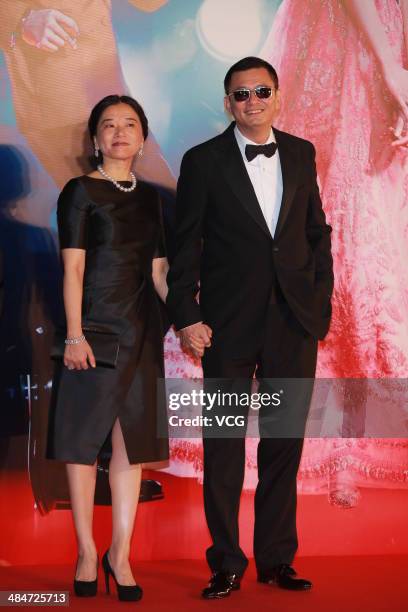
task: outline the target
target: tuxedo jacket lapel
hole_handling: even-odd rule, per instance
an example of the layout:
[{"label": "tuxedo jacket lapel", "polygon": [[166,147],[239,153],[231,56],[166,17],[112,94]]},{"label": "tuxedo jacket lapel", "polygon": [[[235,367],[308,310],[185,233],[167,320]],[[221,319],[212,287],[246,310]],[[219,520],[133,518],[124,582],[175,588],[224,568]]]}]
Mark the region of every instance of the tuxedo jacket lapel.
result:
[{"label": "tuxedo jacket lapel", "polygon": [[290,145],[289,139],[286,134],[274,128],[274,133],[278,147],[279,156],[281,165],[283,188],[282,201],[274,238],[277,238],[287,218],[297,186],[298,166],[299,162],[297,154]]},{"label": "tuxedo jacket lapel", "polygon": [[234,129],[235,123],[232,123],[223,134],[223,138],[219,140],[218,145],[215,152],[220,170],[224,175],[232,190],[235,195],[260,228],[271,238],[271,235],[258,201],[252,184],[248,174],[234,134]]},{"label": "tuxedo jacket lapel", "polygon": [[[223,173],[235,195],[260,228],[270,237],[270,233],[240,152],[234,133],[234,121],[222,135],[215,151],[219,168]],[[277,142],[282,174],[283,190],[281,206],[274,237],[277,238],[287,218],[296,189],[299,162],[297,153],[291,145],[290,140],[285,133],[274,128],[274,134]]]}]

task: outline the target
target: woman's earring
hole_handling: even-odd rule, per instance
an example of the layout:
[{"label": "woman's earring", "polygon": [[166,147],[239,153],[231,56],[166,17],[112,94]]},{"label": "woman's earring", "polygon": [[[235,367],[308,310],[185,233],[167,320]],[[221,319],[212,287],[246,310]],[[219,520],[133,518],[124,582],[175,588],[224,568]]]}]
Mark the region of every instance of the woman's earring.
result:
[{"label": "woman's earring", "polygon": [[95,141],[94,148],[94,154],[96,159],[98,159],[99,155],[99,151],[100,151],[97,143]]},{"label": "woman's earring", "polygon": [[142,157],[143,153],[143,143],[142,143],[138,152],[138,156],[141,157]]}]

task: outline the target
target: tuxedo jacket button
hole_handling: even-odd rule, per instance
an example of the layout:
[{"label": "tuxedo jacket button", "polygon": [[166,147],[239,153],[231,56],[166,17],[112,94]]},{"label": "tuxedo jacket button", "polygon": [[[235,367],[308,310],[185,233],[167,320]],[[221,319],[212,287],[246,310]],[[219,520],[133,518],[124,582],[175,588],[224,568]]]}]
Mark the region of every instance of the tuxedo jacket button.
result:
[{"label": "tuxedo jacket button", "polygon": [[275,252],[279,252],[279,247],[275,246],[273,248],[274,253]]}]

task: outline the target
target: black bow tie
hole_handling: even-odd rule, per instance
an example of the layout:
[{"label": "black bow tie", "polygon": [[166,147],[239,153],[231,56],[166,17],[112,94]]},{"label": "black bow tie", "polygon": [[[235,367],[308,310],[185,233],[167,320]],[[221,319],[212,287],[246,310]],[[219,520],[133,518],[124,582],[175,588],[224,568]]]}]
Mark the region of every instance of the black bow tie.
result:
[{"label": "black bow tie", "polygon": [[269,158],[273,156],[277,150],[277,146],[276,142],[270,142],[272,143],[261,145],[255,145],[247,144],[245,148],[245,153],[246,157],[249,162],[256,158],[258,154],[262,154]]}]

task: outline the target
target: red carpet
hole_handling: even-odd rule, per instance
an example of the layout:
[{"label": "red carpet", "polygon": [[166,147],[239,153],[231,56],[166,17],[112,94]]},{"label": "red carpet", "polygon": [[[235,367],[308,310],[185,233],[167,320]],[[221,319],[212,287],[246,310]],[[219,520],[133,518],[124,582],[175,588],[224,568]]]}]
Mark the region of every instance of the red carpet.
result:
[{"label": "red carpet", "polygon": [[[351,510],[343,510],[329,505],[326,495],[300,495],[298,502],[299,555],[303,557],[369,555],[408,555],[408,530],[407,526],[408,490],[363,489],[359,505]],[[26,473],[8,471],[0,474],[0,523],[1,527],[0,554],[0,565],[41,565],[69,563],[76,556],[76,544],[70,510],[55,510],[43,517],[34,509],[33,497]],[[202,488],[194,479],[179,478],[158,472],[151,472],[151,477],[158,478],[163,484],[166,499],[139,505],[131,553],[137,561],[148,561],[182,559],[202,559],[209,540],[203,509]],[[247,555],[252,556],[253,518],[253,493],[246,492],[242,495],[240,514],[240,530],[241,544]],[[97,545],[101,554],[109,546],[111,530],[111,507],[96,506],[95,510],[94,531]]]},{"label": "red carpet", "polygon": [[[134,567],[137,579],[144,588],[144,599],[139,603],[119,603],[114,595],[107,596],[103,590],[103,575],[99,574],[99,590],[97,598],[82,600],[70,594],[70,608],[76,610],[98,611],[118,609],[130,609],[135,607],[147,611],[193,612],[197,610],[239,611],[272,610],[279,612],[361,612],[366,610],[372,612],[405,612],[408,608],[408,582],[407,578],[408,556],[374,556],[354,557],[309,557],[297,558],[296,567],[300,574],[313,580],[314,586],[312,591],[305,593],[293,593],[256,583],[255,572],[252,561],[244,579],[241,592],[235,592],[227,599],[220,601],[201,601],[199,594],[208,577],[208,571],[205,563],[200,561],[175,561],[135,562]],[[0,580],[1,590],[67,590],[71,588],[73,566],[58,565],[54,566],[18,566],[0,568]]]}]

